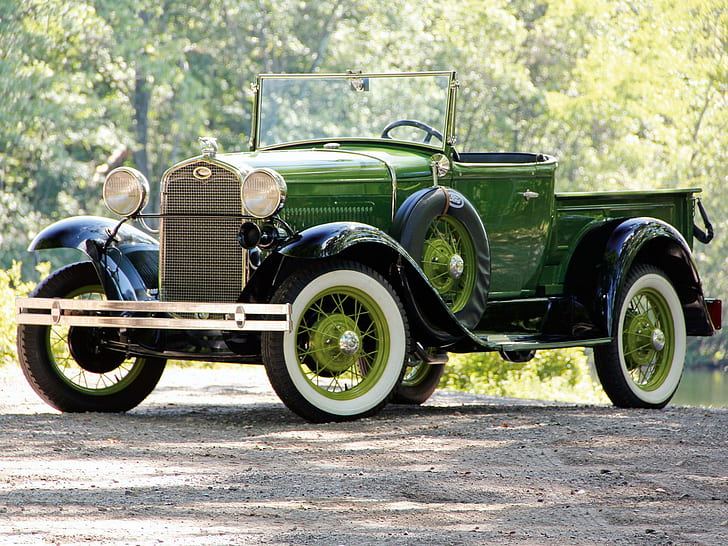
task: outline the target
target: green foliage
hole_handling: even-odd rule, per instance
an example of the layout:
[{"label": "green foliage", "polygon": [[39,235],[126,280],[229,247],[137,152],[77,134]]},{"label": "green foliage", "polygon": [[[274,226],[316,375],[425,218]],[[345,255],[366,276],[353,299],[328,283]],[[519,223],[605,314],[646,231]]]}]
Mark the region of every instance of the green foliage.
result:
[{"label": "green foliage", "polygon": [[34,287],[34,283],[23,282],[21,278],[21,266],[20,262],[14,262],[8,270],[0,269],[0,366],[17,363],[15,309],[15,298],[26,296]]},{"label": "green foliage", "polygon": [[539,351],[533,359],[526,363],[512,363],[502,360],[497,353],[451,354],[439,387],[490,395],[536,399],[586,403],[607,403],[606,396],[590,374],[588,361],[583,349],[567,349],[555,351]]},{"label": "green foliage", "polygon": [[[719,238],[708,247],[696,245],[696,256],[707,294],[728,294],[725,256],[728,252],[728,200],[720,198],[728,179],[728,11],[725,0],[541,0],[535,3],[524,0],[325,0],[318,2],[291,0],[208,0],[199,4],[172,0],[154,4],[142,0],[5,0],[0,7],[0,269],[22,259],[26,279],[35,274],[25,252],[29,240],[47,223],[74,214],[105,214],[100,188],[105,171],[124,163],[148,173],[155,196],[162,172],[176,161],[197,153],[197,136],[216,135],[225,151],[245,149],[249,138],[252,97],[250,84],[259,72],[317,72],[455,69],[462,83],[458,104],[458,148],[463,151],[530,151],[550,153],[560,158],[559,191],[701,186]],[[718,364],[726,359],[723,336],[691,339],[691,361]]]}]

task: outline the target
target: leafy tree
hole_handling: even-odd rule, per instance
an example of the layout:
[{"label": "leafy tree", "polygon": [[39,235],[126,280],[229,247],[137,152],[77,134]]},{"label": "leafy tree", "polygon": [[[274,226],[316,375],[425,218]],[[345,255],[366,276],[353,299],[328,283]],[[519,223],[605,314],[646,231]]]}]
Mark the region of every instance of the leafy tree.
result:
[{"label": "leafy tree", "polygon": [[0,175],[2,179],[0,198],[0,236],[3,249],[2,266],[8,266],[27,242],[27,234],[37,230],[44,216],[54,218],[100,210],[99,188],[94,184],[95,149],[113,146],[119,137],[113,127],[103,121],[103,115],[108,106],[103,97],[96,93],[88,74],[95,74],[104,25],[87,5],[58,0],[5,3],[0,14],[2,25],[0,45],[4,53],[0,67],[2,73],[3,99],[0,109]]},{"label": "leafy tree", "polygon": [[[176,0],[7,0],[0,4],[0,257],[0,269],[24,255],[29,238],[50,222],[73,214],[105,214],[99,191],[105,171],[125,163],[146,172],[154,186],[168,166],[197,152],[196,138],[207,133],[218,137],[224,150],[246,149],[253,103],[250,84],[259,72],[431,70],[456,69],[462,84],[459,95],[458,146],[461,150],[524,150],[551,153],[560,157],[559,191],[702,186],[719,237],[709,247],[695,247],[707,294],[728,293],[725,267],[728,202],[717,198],[728,180],[728,8],[723,0],[575,0],[390,0],[325,0],[318,2],[291,0],[207,0],[192,4]],[[693,359],[725,360],[723,337],[692,340]],[[35,274],[27,262],[24,274]]]},{"label": "leafy tree", "polygon": [[[0,269],[0,367],[17,362],[16,337],[16,327],[14,319],[16,311],[14,302],[17,297],[26,297],[34,287],[34,283],[24,282],[22,279],[20,263],[16,262],[7,270]],[[47,275],[48,271],[47,263],[38,269],[42,275]]]},{"label": "leafy tree", "polygon": [[[707,294],[726,294],[725,257],[727,249],[724,234],[728,216],[726,201],[717,198],[728,179],[726,135],[728,124],[728,8],[722,0],[693,0],[676,4],[667,0],[614,2],[605,0],[553,0],[531,31],[530,48],[540,53],[531,57],[531,73],[546,92],[547,115],[536,122],[541,136],[532,143],[534,148],[551,151],[562,159],[560,173],[561,189],[624,189],[682,187],[702,187],[719,236],[709,248],[696,243],[696,253]],[[691,362],[717,362],[725,359],[724,335],[691,339]],[[546,55],[550,44],[556,48],[557,58]]]}]

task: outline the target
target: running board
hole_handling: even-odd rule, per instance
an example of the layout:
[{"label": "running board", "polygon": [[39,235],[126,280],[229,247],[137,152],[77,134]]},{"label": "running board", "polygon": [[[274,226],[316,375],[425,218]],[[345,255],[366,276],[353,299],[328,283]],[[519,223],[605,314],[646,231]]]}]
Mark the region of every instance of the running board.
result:
[{"label": "running board", "polygon": [[541,350],[580,347],[591,347],[610,343],[613,338],[569,339],[554,340],[553,338],[546,338],[535,336],[513,335],[498,334],[480,335],[476,335],[477,339],[484,345],[494,350],[515,351]]}]

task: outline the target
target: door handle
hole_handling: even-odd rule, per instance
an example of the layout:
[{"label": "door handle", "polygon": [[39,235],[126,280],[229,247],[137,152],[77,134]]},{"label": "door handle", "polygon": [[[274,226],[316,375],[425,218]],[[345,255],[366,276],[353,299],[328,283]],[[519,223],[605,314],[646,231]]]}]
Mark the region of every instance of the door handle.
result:
[{"label": "door handle", "polygon": [[527,201],[537,198],[541,195],[537,192],[536,192],[529,190],[527,190],[523,192],[519,192],[519,196],[520,195]]}]

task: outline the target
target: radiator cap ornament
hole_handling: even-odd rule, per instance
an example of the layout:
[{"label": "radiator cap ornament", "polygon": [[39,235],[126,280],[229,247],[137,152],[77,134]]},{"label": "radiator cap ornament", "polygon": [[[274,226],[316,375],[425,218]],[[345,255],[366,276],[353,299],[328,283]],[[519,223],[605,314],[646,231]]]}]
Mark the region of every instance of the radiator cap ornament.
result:
[{"label": "radiator cap ornament", "polygon": [[212,137],[199,137],[198,140],[201,148],[202,156],[213,158],[216,154],[218,150],[218,143],[216,138]]}]

